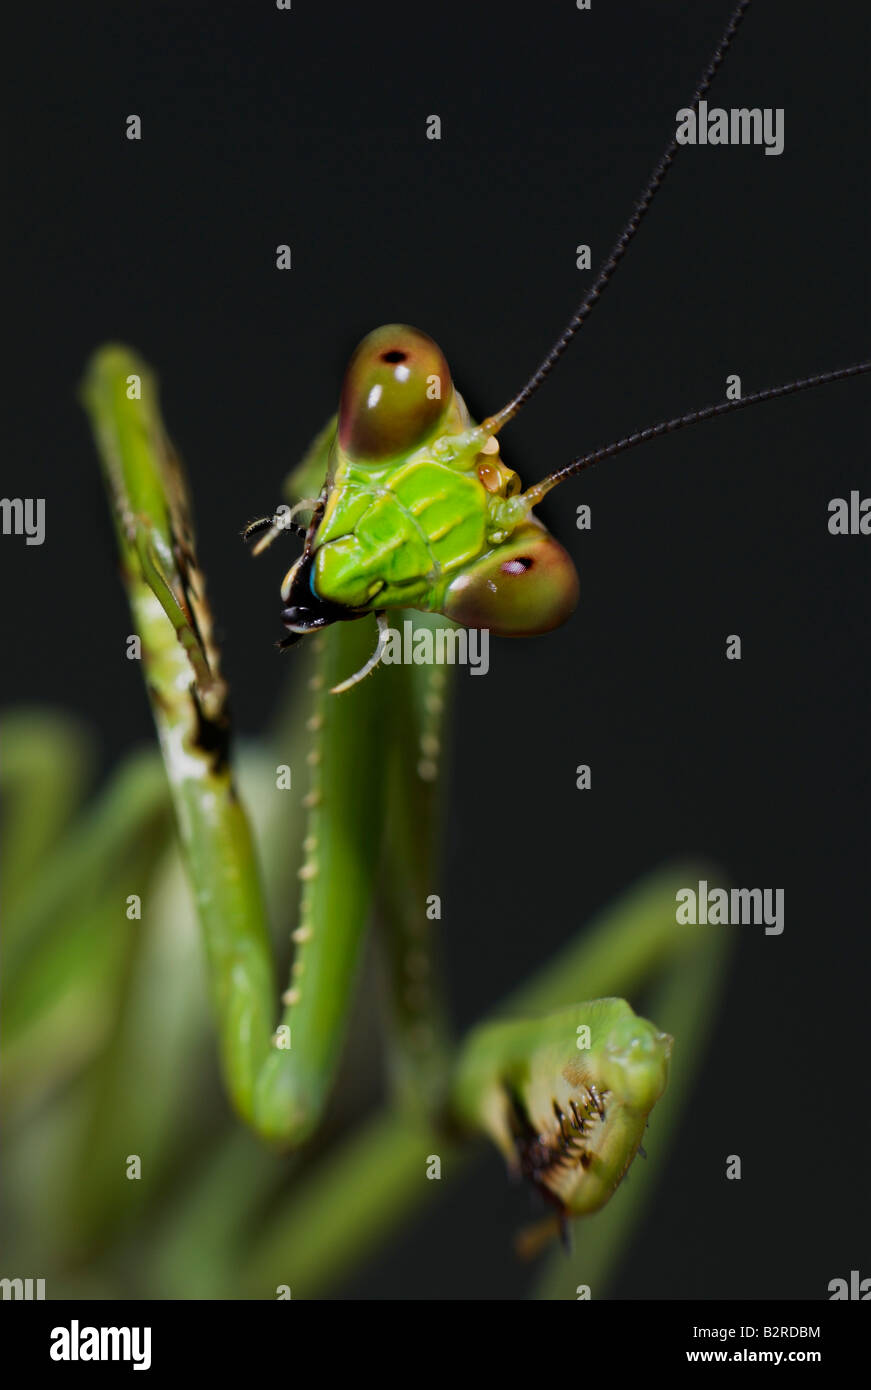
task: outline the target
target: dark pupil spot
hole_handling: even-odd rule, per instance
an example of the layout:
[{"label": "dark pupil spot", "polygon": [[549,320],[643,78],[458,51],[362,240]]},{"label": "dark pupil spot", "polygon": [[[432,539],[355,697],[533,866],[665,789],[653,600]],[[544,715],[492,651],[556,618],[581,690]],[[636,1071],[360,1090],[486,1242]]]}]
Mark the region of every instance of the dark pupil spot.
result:
[{"label": "dark pupil spot", "polygon": [[503,563],[501,567],[502,571],[509,575],[519,575],[528,571],[533,566],[533,560],[528,557],[516,557]]},{"label": "dark pupil spot", "polygon": [[407,355],[405,352],[398,349],[393,349],[382,354],[382,360],[391,364],[405,362]]}]

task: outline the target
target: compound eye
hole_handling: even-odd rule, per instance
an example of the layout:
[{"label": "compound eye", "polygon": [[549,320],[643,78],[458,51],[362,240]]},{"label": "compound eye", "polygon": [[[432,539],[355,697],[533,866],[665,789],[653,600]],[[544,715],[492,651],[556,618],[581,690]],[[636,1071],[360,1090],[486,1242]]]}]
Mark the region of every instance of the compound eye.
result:
[{"label": "compound eye", "polygon": [[391,324],[372,331],[357,347],[346,371],[341,394],[338,431],[340,447],[355,461],[385,461],[414,451],[436,432],[446,413],[453,392],[448,365],[438,345],[425,334],[407,325]]},{"label": "compound eye", "polygon": [[455,579],[446,592],[443,609],[444,615],[465,626],[487,628],[499,636],[523,636],[544,633],[562,624],[576,607],[579,591],[577,573],[569,553],[539,523],[531,522],[517,529],[507,542],[496,548]]}]

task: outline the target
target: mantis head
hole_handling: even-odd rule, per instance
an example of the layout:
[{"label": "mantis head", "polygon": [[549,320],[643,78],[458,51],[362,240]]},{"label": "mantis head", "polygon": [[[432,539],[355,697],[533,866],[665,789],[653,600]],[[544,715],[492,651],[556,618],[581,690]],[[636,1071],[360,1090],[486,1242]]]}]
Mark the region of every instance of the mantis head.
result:
[{"label": "mantis head", "polygon": [[367,335],[355,350],[345,374],[325,484],[308,528],[304,553],[284,579],[282,619],[290,635],[284,645],[333,622],[400,605],[438,612],[463,626],[487,628],[499,636],[524,636],[546,632],[563,623],[577,604],[578,579],[571,557],[531,513],[534,503],[525,501],[517,474],[500,459],[495,423],[473,426],[440,347],[424,333],[407,325],[389,324]]}]

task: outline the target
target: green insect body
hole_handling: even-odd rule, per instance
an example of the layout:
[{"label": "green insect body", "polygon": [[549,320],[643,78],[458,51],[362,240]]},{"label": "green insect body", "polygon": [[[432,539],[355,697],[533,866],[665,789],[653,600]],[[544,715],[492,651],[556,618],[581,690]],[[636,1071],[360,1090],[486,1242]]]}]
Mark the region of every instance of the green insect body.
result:
[{"label": "green insect body", "polygon": [[[439,814],[438,764],[447,700],[446,673],[390,664],[374,685],[339,703],[329,694],[357,684],[377,663],[382,646],[348,679],[331,684],[364,658],[366,632],[346,621],[375,613],[382,631],[385,611],[415,609],[435,632],[448,621],[512,637],[547,632],[567,619],[579,597],[573,560],[532,513],[549,490],[600,460],[707,419],[871,370],[867,361],[666,419],[579,457],[526,490],[501,457],[496,436],[537,389],[596,304],[663,180],[677,147],[672,139],[637,209],[567,327],[522,390],[496,414],[474,424],[438,346],[419,330],[392,323],[365,337],[347,367],[338,410],[288,484],[292,505],[247,527],[246,536],[264,530],[257,552],[291,526],[305,536],[304,550],[281,585],[286,646],[336,624],[319,645],[306,759],[311,771],[299,917],[288,984],[276,1008],[276,974],[253,840],[230,773],[229,723],[179,462],[163,430],[153,375],[129,349],[106,346],[91,362],[84,394],[103,464],[186,863],[206,942],[226,1085],[236,1110],[261,1137],[285,1150],[305,1142],[319,1125],[335,1079],[368,920],[375,906],[390,986],[395,1092],[403,1113],[450,1119],[450,1129],[484,1130],[564,1218],[597,1212],[615,1191],[639,1149],[648,1115],[666,1087],[672,1040],[614,997],[563,1007],[580,994],[638,988],[645,970],[675,955],[682,973],[662,1013],[678,1036],[689,1037],[711,999],[720,956],[689,957],[674,912],[674,884],[626,926],[560,967],[544,998],[527,999],[517,1011],[549,1016],[485,1024],[453,1056],[437,981],[428,909],[437,858]],[[741,1],[694,100],[701,101],[747,5]],[[292,521],[305,507],[312,515],[305,530]]]},{"label": "green insect body", "polygon": [[603,1207],[621,1182],[640,1147],[649,1113],[666,1088],[672,1038],[635,1014],[625,999],[605,998],[564,1009],[543,1020],[499,1022],[480,1029],[469,1042],[459,1074],[456,1092],[460,1111],[481,1121],[513,1170],[528,1178],[566,1217],[589,1215]]}]

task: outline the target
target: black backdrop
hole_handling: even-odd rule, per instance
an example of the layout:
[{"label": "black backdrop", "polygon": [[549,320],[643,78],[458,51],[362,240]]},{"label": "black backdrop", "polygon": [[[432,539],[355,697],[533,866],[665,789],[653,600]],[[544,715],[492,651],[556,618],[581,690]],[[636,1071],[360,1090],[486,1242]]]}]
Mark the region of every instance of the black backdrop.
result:
[{"label": "black backdrop", "polygon": [[[724,26],[729,0],[663,5],[596,0],[587,14],[565,0],[523,6],[294,3],[290,14],[260,3],[39,6],[12,37],[5,70],[13,171],[9,399],[3,494],[47,498],[47,538],[42,548],[3,538],[6,699],[62,703],[99,723],[107,762],[151,732],[137,669],[119,656],[129,625],[90,438],[73,391],[88,352],[111,336],[133,343],[160,369],[165,412],[192,476],[200,540],[242,732],[266,723],[278,691],[276,584],[287,553],[251,564],[236,537],[240,524],[274,504],[281,477],[334,407],[344,361],[364,331],[395,318],[426,328],[441,344],[474,412],[492,411],[527,377],[591,278],[575,269],[574,246],[588,241],[597,264],[628,212]],[[706,1072],[665,1178],[616,1288],[622,1297],[819,1297],[867,1251],[867,1075],[868,539],[827,534],[827,500],[871,487],[864,444],[868,388],[854,381],[724,420],[631,453],[555,493],[544,514],[578,560],[583,598],[574,620],[547,639],[493,643],[491,675],[460,678],[445,881],[445,942],[457,1021],[466,1026],[637,875],[676,855],[697,851],[725,863],[737,884],[784,886],[787,928],[779,939],[745,926]],[[551,381],[503,439],[503,452],[527,480],[629,429],[723,396],[726,374],[740,373],[745,391],[867,356],[867,34],[857,5],[771,2],[752,8],[710,98],[719,105],[784,107],[786,152],[767,158],[759,148],[686,149],[612,287]],[[346,1291],[360,1297],[513,1297],[524,1287],[506,1236],[526,1213],[492,1157]],[[743,1182],[724,1181],[725,1154],[744,1156]],[[577,763],[593,765],[593,791],[575,791]],[[724,660],[725,635],[742,635],[743,661]],[[578,502],[592,505],[592,532],[573,529]],[[292,245],[293,271],[274,269],[276,244]],[[142,142],[123,138],[127,114],[143,117]],[[428,114],[442,116],[442,141],[425,140]]]}]

